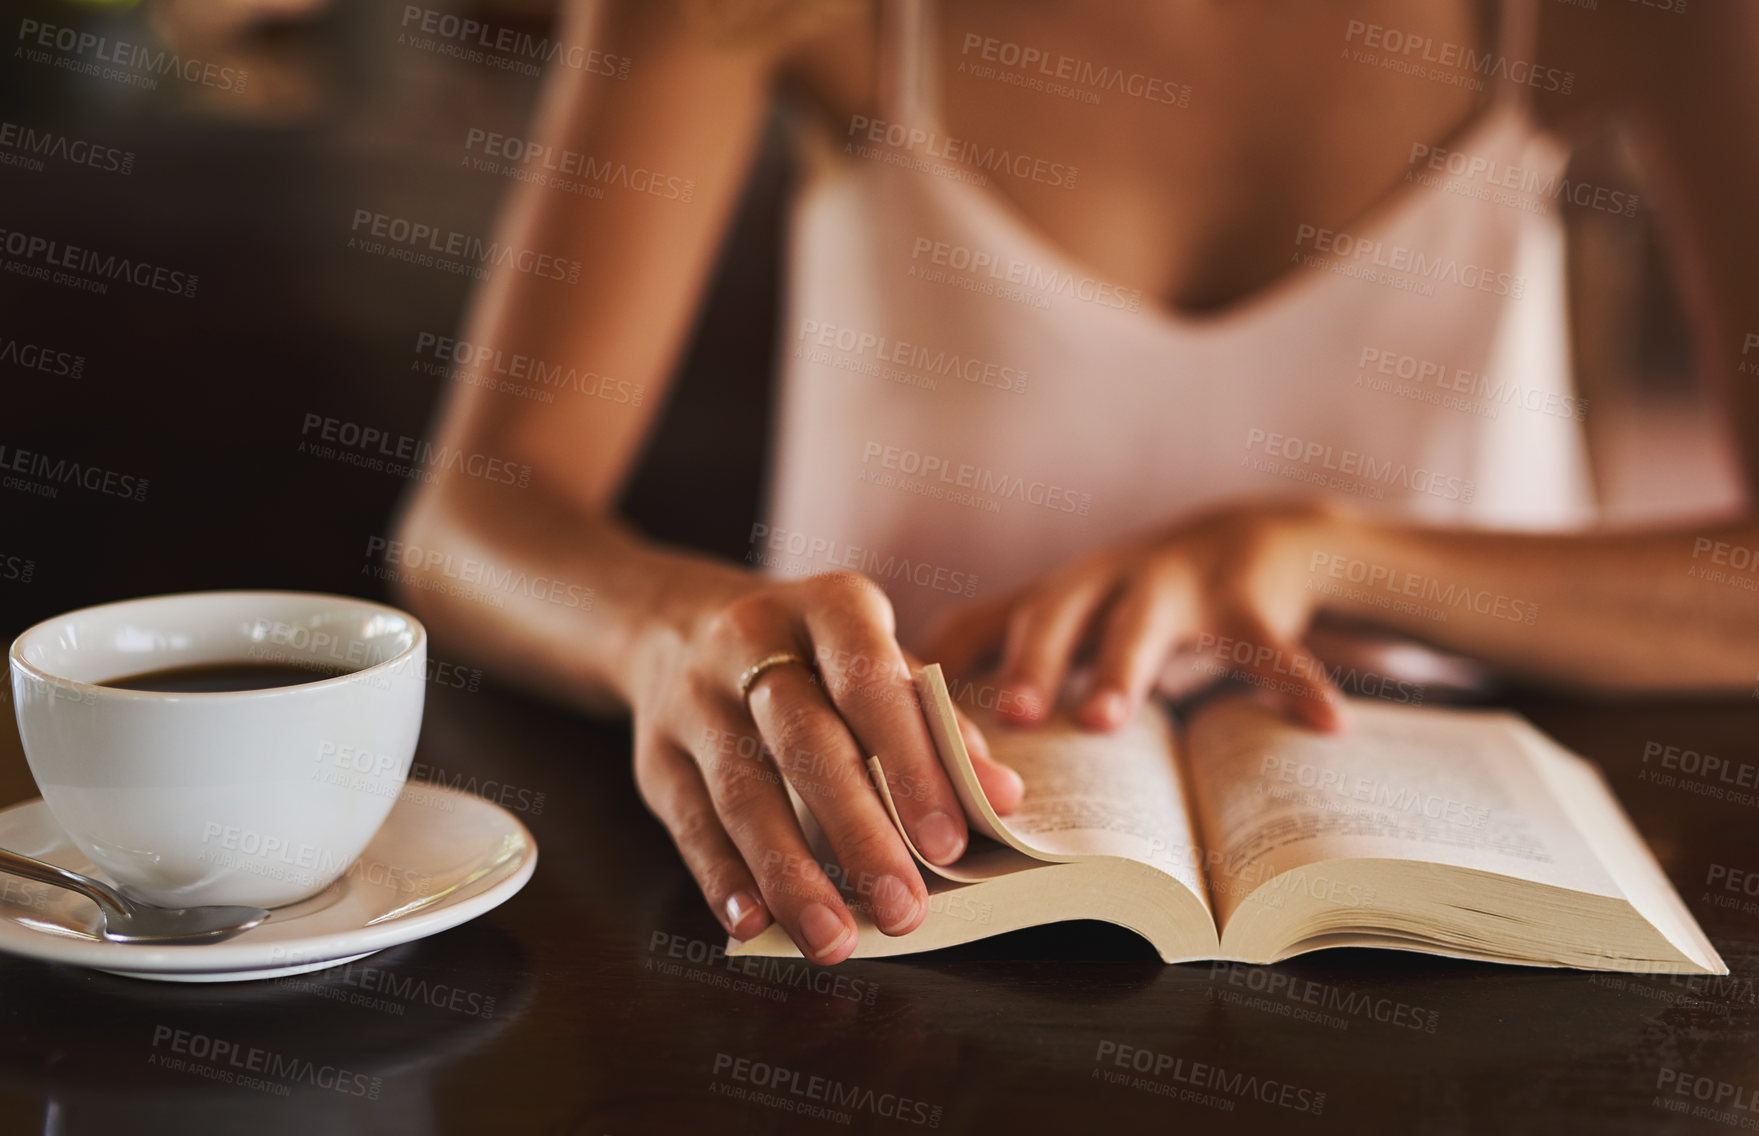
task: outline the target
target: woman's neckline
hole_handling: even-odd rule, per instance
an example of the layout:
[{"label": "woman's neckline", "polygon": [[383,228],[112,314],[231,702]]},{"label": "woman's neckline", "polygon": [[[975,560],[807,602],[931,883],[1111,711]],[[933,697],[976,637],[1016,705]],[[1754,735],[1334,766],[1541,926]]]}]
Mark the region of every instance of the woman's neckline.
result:
[{"label": "woman's neckline", "polygon": [[[1252,321],[1266,311],[1289,304],[1315,291],[1329,276],[1291,263],[1264,283],[1217,307],[1205,309],[1183,308],[1143,288],[1143,304],[1135,311],[1118,310],[1120,315],[1140,317],[1151,324],[1185,334],[1218,334]],[[1011,200],[983,186],[953,178],[928,178],[942,193],[961,194],[990,215],[1051,268],[1084,278],[1117,283],[1079,254],[1052,238]],[[1394,229],[1409,213],[1438,200],[1435,191],[1400,178],[1353,216],[1330,228],[1364,238]],[[1520,108],[1507,99],[1493,98],[1474,108],[1474,112],[1433,144],[1437,148],[1450,151],[1482,152],[1482,139],[1500,129],[1517,128],[1528,121]],[[913,110],[914,120],[933,130],[945,130],[937,115]],[[904,176],[924,176],[901,170]]]},{"label": "woman's neckline", "polygon": [[[888,5],[877,27],[875,90],[877,100],[873,115],[945,135],[948,128],[938,103],[942,77],[935,69],[939,51],[932,25],[935,0],[884,0]],[[1142,286],[1142,303],[1136,310],[1118,309],[1119,314],[1182,333],[1219,333],[1249,322],[1264,312],[1322,292],[1321,284],[1330,274],[1303,267],[1289,259],[1281,269],[1254,286],[1213,306],[1193,307]],[[1054,237],[1008,195],[986,185],[939,176],[927,178],[930,192],[969,197],[972,208],[987,215],[1007,240],[1027,247],[1044,268],[1119,286],[1124,283]],[[1520,92],[1497,86],[1431,142],[1432,150],[1481,153],[1498,132],[1539,133]],[[1446,200],[1437,190],[1414,183],[1408,168],[1353,214],[1326,227],[1363,238],[1388,232],[1425,206],[1440,208]],[[1492,40],[1506,44],[1509,13],[1505,10]],[[902,176],[925,176],[899,170]]]}]

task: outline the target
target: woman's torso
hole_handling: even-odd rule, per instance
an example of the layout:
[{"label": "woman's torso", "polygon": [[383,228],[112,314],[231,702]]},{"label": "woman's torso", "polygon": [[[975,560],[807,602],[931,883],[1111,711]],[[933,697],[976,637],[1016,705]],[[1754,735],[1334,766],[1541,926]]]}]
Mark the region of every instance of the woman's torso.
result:
[{"label": "woman's torso", "polygon": [[[786,576],[854,567],[886,585],[912,646],[952,604],[1002,594],[1083,550],[1230,500],[1334,494],[1370,508],[1442,523],[1558,528],[1593,519],[1585,450],[1566,349],[1562,234],[1546,188],[1562,173],[1564,155],[1534,129],[1518,96],[1461,68],[1414,75],[1390,35],[1424,38],[1424,54],[1478,52],[1493,72],[1531,61],[1506,34],[1488,46],[1470,5],[1353,21],[1331,6],[1298,6],[1309,28],[1255,23],[1251,8],[1218,5],[1182,40],[1178,26],[1060,36],[1040,6],[1016,20],[995,9],[905,0],[884,5],[874,55],[875,100],[843,103],[807,132],[807,172],[795,203],[776,450],[768,515],[752,559]],[[1482,173],[1461,178],[1410,161],[1419,146],[1448,150]],[[1512,196],[1477,192],[1497,179],[1515,186]]]}]

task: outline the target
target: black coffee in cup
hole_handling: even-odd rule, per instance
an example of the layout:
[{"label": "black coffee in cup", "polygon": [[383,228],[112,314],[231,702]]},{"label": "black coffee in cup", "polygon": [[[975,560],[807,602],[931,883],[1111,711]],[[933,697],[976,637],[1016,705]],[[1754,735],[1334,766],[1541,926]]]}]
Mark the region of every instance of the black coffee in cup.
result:
[{"label": "black coffee in cup", "polygon": [[126,690],[178,693],[212,693],[274,688],[321,681],[349,673],[349,669],[291,665],[284,662],[241,660],[165,668],[107,680],[97,685]]}]

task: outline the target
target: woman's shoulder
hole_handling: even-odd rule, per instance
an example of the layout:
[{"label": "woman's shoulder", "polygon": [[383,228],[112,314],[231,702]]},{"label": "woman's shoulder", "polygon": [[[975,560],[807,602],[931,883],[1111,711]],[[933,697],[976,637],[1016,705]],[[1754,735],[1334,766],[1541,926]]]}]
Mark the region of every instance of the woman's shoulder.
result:
[{"label": "woman's shoulder", "polygon": [[847,75],[850,82],[864,78],[871,69],[875,10],[869,0],[607,0],[572,0],[566,17],[598,38],[641,42],[656,50],[712,53],[769,70],[779,77],[816,74]]},{"label": "woman's shoulder", "polygon": [[[573,0],[565,18],[574,23],[577,36],[613,45],[632,59],[643,59],[673,75],[680,87],[711,87],[732,77],[766,84],[813,110],[834,118],[869,104],[875,87],[876,11],[873,0]],[[713,101],[692,98],[677,104],[691,114],[712,113]]]}]

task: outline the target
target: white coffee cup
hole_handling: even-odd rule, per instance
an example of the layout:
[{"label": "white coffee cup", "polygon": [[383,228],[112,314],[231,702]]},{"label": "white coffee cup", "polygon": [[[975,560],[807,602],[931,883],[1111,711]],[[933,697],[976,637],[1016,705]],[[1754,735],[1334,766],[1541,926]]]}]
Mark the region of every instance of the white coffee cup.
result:
[{"label": "white coffee cup", "polygon": [[[309,593],[221,591],[149,597],[82,609],[39,623],[15,639],[9,654],[17,721],[30,768],[47,805],[73,842],[130,895],[165,906],[242,903],[274,908],[316,894],[349,870],[388,814],[405,783],[418,738],[425,694],[426,634],[419,622],[399,610],[360,599]],[[168,668],[227,663],[274,663],[313,668],[315,682],[210,693],[173,693],[113,688],[100,683]]]}]

